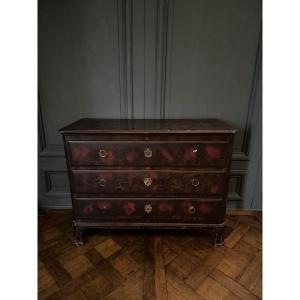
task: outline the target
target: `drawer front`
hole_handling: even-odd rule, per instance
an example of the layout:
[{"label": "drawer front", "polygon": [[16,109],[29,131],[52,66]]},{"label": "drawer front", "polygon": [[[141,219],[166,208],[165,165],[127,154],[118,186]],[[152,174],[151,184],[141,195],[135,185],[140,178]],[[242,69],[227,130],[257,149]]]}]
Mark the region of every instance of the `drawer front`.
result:
[{"label": "drawer front", "polygon": [[199,143],[189,142],[182,142],[178,143],[174,142],[163,143],[157,142],[142,143],[136,142],[92,142],[94,141],[86,142],[70,141],[69,145],[71,160],[71,164],[75,166],[89,166],[93,165],[112,166],[185,166],[218,167],[222,167],[226,166],[229,150],[229,144],[226,142],[203,142]]},{"label": "drawer front", "polygon": [[188,172],[174,171],[162,171],[164,170],[154,171],[120,170],[116,171],[76,170],[72,170],[72,177],[73,189],[75,193],[90,193],[113,194],[199,194],[209,194],[218,195],[224,193],[225,177],[224,173],[199,172],[193,171]]},{"label": "drawer front", "polygon": [[102,221],[127,221],[146,222],[195,223],[221,223],[224,221],[225,201],[214,199],[209,200],[188,198],[184,199],[163,199],[152,199],[143,198],[137,199],[116,199],[102,198],[82,199],[76,199],[77,209],[77,218],[81,220]]}]

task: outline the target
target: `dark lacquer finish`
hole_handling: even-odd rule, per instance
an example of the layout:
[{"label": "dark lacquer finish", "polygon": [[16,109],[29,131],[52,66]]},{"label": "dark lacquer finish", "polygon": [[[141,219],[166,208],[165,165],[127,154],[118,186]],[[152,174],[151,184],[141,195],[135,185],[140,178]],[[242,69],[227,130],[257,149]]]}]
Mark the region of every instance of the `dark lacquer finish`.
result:
[{"label": "dark lacquer finish", "polygon": [[214,134],[223,133],[234,133],[237,131],[221,120],[215,119],[188,119],[190,120],[180,119],[159,120],[153,119],[134,119],[136,120],[128,119],[107,119],[83,118],[59,130],[63,133],[87,133],[91,132],[122,133],[137,133],[139,132],[145,134],[154,132],[157,133],[171,132],[182,133],[188,133],[192,132],[197,133],[210,133]]},{"label": "dark lacquer finish", "polygon": [[207,199],[185,198],[181,199],[165,198],[138,198],[117,199],[103,198],[99,199],[89,198],[77,198],[78,205],[77,216],[79,220],[91,220],[122,221],[132,222],[136,221],[155,222],[166,222],[170,223],[174,222],[193,223],[210,223],[212,224],[224,222],[224,218],[223,211],[225,203],[220,199]]},{"label": "dark lacquer finish", "polygon": [[194,120],[137,120],[81,119],[61,129],[64,139],[72,195],[75,236],[79,245],[83,244],[82,230],[90,227],[109,228],[213,228],[216,233],[214,240],[215,246],[223,243],[223,232],[228,186],[228,179],[233,140],[235,130],[225,123],[216,119]]},{"label": "dark lacquer finish", "polygon": [[172,193],[177,194],[212,194],[216,195],[223,194],[225,186],[225,177],[224,173],[199,172],[177,171],[152,170],[147,171],[135,170],[112,170],[106,171],[84,170],[73,170],[72,175],[75,193],[125,194],[131,193],[140,194],[168,194]]},{"label": "dark lacquer finish", "polygon": [[150,142],[146,143],[130,142],[107,142],[91,141],[89,142],[70,142],[69,146],[72,164],[78,166],[82,165],[85,166],[97,165],[110,166],[187,166],[210,167],[225,167],[230,145],[228,142],[203,142],[199,143],[193,142],[186,143],[182,142],[178,143],[174,142]]}]

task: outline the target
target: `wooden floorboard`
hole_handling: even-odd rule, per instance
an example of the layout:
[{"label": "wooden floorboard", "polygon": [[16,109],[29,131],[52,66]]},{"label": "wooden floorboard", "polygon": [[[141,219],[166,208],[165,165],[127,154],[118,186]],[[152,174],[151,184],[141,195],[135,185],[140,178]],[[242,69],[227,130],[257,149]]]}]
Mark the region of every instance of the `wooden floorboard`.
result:
[{"label": "wooden floorboard", "polygon": [[155,277],[155,268],[154,247],[154,243],[153,241],[154,237],[152,236],[146,236],[144,240],[144,268],[143,289],[143,296],[145,300],[152,300],[156,298]]},{"label": "wooden floorboard", "polygon": [[244,213],[240,211],[230,213],[226,218],[225,246],[220,248],[214,248],[211,242],[213,237],[207,232],[195,233],[188,231],[159,231],[152,233],[141,231],[113,231],[87,230],[87,240],[83,247],[76,247],[73,243],[73,238],[71,222],[72,216],[70,211],[54,211],[39,217],[38,289],[39,299],[120,299],[133,300],[137,299],[154,300],[185,300],[196,299],[200,300],[239,299],[262,299],[262,233],[261,214],[256,212]]}]

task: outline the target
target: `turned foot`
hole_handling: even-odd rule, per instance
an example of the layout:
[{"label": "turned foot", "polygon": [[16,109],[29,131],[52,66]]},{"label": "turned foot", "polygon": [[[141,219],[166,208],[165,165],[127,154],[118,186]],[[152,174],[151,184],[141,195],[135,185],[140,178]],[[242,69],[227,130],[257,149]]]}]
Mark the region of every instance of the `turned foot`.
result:
[{"label": "turned foot", "polygon": [[83,246],[84,242],[83,241],[83,230],[75,227],[74,229],[75,241],[75,245],[78,246]]},{"label": "turned foot", "polygon": [[215,234],[213,243],[215,247],[219,247],[224,245],[224,229],[220,229],[222,230],[217,231]]}]

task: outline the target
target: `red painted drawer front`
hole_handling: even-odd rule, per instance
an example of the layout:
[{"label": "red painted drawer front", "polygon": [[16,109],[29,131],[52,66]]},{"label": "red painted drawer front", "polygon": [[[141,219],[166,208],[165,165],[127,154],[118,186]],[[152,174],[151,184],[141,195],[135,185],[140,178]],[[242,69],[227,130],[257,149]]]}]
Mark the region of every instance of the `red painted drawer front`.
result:
[{"label": "red painted drawer front", "polygon": [[213,200],[181,199],[173,199],[169,198],[163,199],[148,199],[144,198],[136,199],[94,199],[76,199],[78,210],[78,218],[83,219],[103,221],[123,221],[150,222],[193,223],[222,223],[224,219],[225,201],[217,200]]},{"label": "red painted drawer front", "polygon": [[188,172],[172,171],[156,171],[120,170],[116,171],[76,170],[72,170],[72,178],[74,190],[75,193],[87,193],[122,194],[177,194],[212,194],[214,195],[223,194],[224,191],[225,177],[223,173],[200,172],[192,171]]},{"label": "red painted drawer front", "polygon": [[219,167],[225,167],[229,150],[228,143],[216,142],[212,142],[190,143],[186,142],[178,143],[173,142],[167,143],[159,143],[118,142],[114,143],[110,142],[79,142],[71,141],[69,145],[72,165],[81,166],[97,165],[110,166],[186,166]]}]

